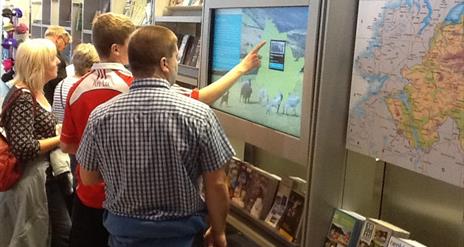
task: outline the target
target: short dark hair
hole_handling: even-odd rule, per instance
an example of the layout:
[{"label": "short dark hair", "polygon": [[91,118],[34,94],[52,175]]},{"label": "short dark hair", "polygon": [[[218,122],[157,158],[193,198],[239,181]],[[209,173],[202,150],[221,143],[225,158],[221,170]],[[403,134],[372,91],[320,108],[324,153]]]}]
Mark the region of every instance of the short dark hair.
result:
[{"label": "short dark hair", "polygon": [[130,39],[128,47],[128,53],[129,63],[132,73],[137,77],[148,77],[153,75],[159,65],[161,58],[165,57],[168,58],[172,56],[175,52],[177,44],[177,37],[172,31],[165,27],[154,25],[146,26],[140,28],[134,32]]},{"label": "short dark hair", "polygon": [[119,14],[109,13],[105,13],[96,17],[93,23],[92,28],[92,41],[100,57],[107,58],[111,55],[111,45],[116,44],[123,45],[126,40],[132,33],[136,28],[132,21],[126,16]]}]

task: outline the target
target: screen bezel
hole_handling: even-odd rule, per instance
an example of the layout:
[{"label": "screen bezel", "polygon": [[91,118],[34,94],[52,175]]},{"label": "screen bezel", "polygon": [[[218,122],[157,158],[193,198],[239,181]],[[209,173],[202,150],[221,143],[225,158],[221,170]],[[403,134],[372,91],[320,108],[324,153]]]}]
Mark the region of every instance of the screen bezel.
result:
[{"label": "screen bezel", "polygon": [[305,6],[309,8],[308,15],[308,24],[306,44],[305,67],[303,75],[303,84],[301,105],[300,136],[296,137],[285,133],[253,122],[213,108],[228,136],[238,139],[279,156],[302,165],[306,166],[308,162],[310,138],[311,118],[314,103],[313,102],[314,81],[315,79],[317,47],[319,21],[319,10],[311,8],[308,1],[294,0],[283,2],[276,0],[258,0],[251,2],[247,0],[235,0],[229,1],[209,0],[205,2],[203,11],[201,60],[200,71],[200,87],[205,87],[208,83],[211,66],[210,52],[212,47],[210,45],[212,41],[212,19],[214,10],[218,9],[237,8],[282,7],[298,7]]}]

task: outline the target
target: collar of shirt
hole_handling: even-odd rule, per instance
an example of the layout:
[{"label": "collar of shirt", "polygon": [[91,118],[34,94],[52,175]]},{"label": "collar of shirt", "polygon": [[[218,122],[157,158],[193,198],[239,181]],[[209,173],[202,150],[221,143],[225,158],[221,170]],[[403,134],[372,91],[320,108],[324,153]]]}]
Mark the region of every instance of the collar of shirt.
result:
[{"label": "collar of shirt", "polygon": [[136,89],[139,88],[145,88],[149,87],[154,88],[154,87],[159,88],[163,88],[168,89],[170,88],[170,84],[167,80],[159,78],[145,78],[141,79],[135,79],[132,84],[130,88],[130,90]]},{"label": "collar of shirt", "polygon": [[130,71],[125,68],[124,65],[123,65],[119,63],[96,63],[92,66],[91,70],[105,69],[118,70],[126,74],[131,75],[132,75]]}]

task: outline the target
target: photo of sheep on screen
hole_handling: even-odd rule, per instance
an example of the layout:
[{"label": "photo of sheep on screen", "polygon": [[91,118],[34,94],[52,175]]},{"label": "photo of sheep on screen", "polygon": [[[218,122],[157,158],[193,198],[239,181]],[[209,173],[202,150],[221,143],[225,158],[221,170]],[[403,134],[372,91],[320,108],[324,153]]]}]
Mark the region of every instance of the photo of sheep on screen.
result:
[{"label": "photo of sheep on screen", "polygon": [[240,62],[250,50],[263,40],[267,43],[259,52],[261,59],[261,68],[243,77],[232,88],[213,104],[214,108],[233,115],[264,126],[298,137],[300,136],[301,108],[306,37],[307,21],[309,9],[306,5],[302,7],[273,7],[251,8],[218,9],[214,10],[212,21],[212,36],[210,48],[210,68],[209,83],[215,81]]}]

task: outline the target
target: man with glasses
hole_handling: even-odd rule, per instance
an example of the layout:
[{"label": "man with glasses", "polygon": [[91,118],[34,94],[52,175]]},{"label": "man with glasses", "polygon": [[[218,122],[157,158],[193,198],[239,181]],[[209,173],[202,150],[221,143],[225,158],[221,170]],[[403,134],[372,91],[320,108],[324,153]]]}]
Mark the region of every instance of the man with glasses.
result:
[{"label": "man with glasses", "polygon": [[57,78],[50,81],[44,86],[44,90],[45,96],[51,105],[53,104],[53,98],[55,89],[57,84],[65,78],[67,77],[66,68],[66,61],[63,56],[62,53],[71,42],[71,36],[62,26],[50,25],[46,31],[44,36],[55,44],[57,49],[57,56],[61,63],[58,66],[58,73]]}]

